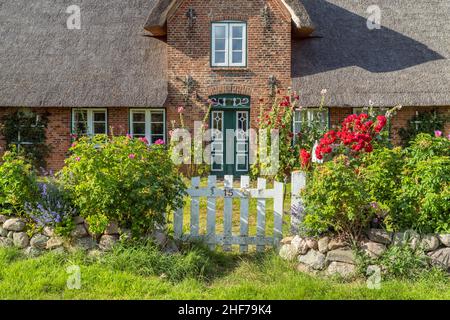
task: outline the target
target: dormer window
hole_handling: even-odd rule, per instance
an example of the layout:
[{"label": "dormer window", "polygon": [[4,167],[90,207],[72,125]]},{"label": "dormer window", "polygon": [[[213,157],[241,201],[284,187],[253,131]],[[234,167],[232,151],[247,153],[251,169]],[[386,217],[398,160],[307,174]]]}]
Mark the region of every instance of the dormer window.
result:
[{"label": "dormer window", "polygon": [[213,67],[245,67],[247,60],[247,28],[246,23],[240,22],[219,22],[212,24],[212,51],[211,58]]}]

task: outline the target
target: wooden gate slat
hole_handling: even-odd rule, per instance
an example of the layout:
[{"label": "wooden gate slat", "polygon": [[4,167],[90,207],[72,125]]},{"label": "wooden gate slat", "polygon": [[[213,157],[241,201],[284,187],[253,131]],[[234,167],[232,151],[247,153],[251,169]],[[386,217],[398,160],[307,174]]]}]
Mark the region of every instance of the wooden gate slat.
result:
[{"label": "wooden gate slat", "polygon": [[292,173],[291,180],[291,233],[296,235],[300,232],[299,228],[302,222],[304,214],[304,206],[300,195],[300,191],[305,188],[306,184],[306,175],[304,172],[296,171]]},{"label": "wooden gate slat", "polygon": [[[232,226],[233,200],[230,193],[228,197],[225,193],[224,204],[224,240],[223,251],[232,251]],[[235,178],[231,175],[226,175],[224,179],[224,183],[225,191],[229,190],[228,191],[232,192],[233,184],[233,180]]]},{"label": "wooden gate slat", "polygon": [[217,180],[216,176],[208,176],[208,186],[209,196],[207,199],[207,242],[211,250],[215,250],[216,246],[216,191],[217,189],[216,184],[216,180]]},{"label": "wooden gate slat", "polygon": [[[248,237],[249,227],[248,220],[249,212],[249,198],[241,198],[240,203],[240,236],[243,237]],[[241,179],[241,191],[245,191],[249,189],[250,187],[250,178],[247,176],[242,176]],[[245,244],[241,244],[240,247],[240,253],[244,253],[248,252],[248,245],[247,243]]]}]

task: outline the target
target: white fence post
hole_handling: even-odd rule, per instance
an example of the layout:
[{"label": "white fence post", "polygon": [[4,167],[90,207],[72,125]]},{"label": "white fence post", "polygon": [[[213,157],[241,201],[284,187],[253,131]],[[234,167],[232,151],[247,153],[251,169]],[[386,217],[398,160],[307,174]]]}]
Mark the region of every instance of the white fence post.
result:
[{"label": "white fence post", "polygon": [[283,214],[284,208],[283,204],[284,200],[284,184],[279,182],[274,182],[274,189],[275,193],[274,198],[274,246],[278,246],[283,237],[282,231],[283,223]]},{"label": "white fence post", "polygon": [[[266,217],[266,200],[263,198],[258,198],[257,203],[257,229],[256,246],[257,252],[263,252],[265,249],[265,239]],[[259,197],[265,191],[266,187],[266,179],[258,178],[257,186]]]},{"label": "white fence post", "polygon": [[300,226],[303,221],[305,208],[303,202],[301,198],[300,191],[306,187],[306,173],[301,171],[293,171],[291,179],[291,230],[292,234],[299,234],[300,230]]},{"label": "white fence post", "polygon": [[[200,198],[197,196],[193,196],[191,202],[191,221],[190,230],[191,236],[196,237],[200,236],[199,235],[199,216]],[[200,177],[196,177],[192,178],[192,189],[199,189],[200,185]]]},{"label": "white fence post", "polygon": [[[240,233],[241,239],[247,238],[249,234],[249,226],[248,222],[249,210],[249,197],[245,197],[247,198],[241,198],[240,205]],[[250,178],[247,176],[242,176],[241,179],[241,189],[243,193],[247,191],[247,193],[250,186]],[[240,247],[240,253],[244,253],[248,252],[248,244],[241,244]]]},{"label": "white fence post", "polygon": [[232,226],[233,204],[233,183],[234,177],[231,175],[226,175],[224,179],[224,211],[223,215],[224,219],[224,224],[223,247],[223,251],[232,251]]}]

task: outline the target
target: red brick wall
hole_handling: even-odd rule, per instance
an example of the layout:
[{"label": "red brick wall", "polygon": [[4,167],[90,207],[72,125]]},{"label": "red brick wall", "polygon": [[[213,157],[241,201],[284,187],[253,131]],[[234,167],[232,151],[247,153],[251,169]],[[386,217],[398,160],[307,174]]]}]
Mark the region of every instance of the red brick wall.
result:
[{"label": "red brick wall", "polygon": [[[186,0],[173,12],[169,14],[167,39],[168,45],[168,71],[169,93],[166,104],[168,123],[172,120],[178,121],[177,106],[185,104],[185,87],[180,79],[184,79],[188,75],[192,76],[196,84],[194,92],[190,96],[186,108],[186,124],[191,127],[193,121],[201,120],[204,116],[206,110],[205,103],[209,96],[214,94],[237,93],[250,95],[252,102],[251,120],[255,120],[259,113],[259,99],[263,97],[270,107],[270,88],[268,84],[269,77],[273,74],[279,82],[279,87],[285,89],[291,86],[291,18],[289,13],[280,1],[268,0],[260,0],[246,1],[238,0],[220,1]],[[210,67],[211,45],[211,22],[229,20],[243,21],[247,23],[247,53],[248,62],[246,68],[214,68]],[[261,15],[261,10],[266,4],[270,7],[271,17],[271,30],[264,29],[264,21]],[[198,15],[193,28],[189,28],[186,13],[192,7]]]},{"label": "red brick wall", "polygon": [[[64,161],[67,156],[67,152],[70,146],[71,142],[70,132],[71,128],[71,108],[33,108],[33,111],[39,113],[43,113],[47,112],[48,118],[47,143],[52,147],[47,163],[49,170],[58,171],[64,166]],[[108,108],[108,127],[111,133],[115,135],[126,135],[129,131],[129,124],[128,120],[129,108]],[[0,120],[7,114],[17,111],[17,108],[0,108]],[[0,154],[5,150],[5,140],[0,135]]]}]

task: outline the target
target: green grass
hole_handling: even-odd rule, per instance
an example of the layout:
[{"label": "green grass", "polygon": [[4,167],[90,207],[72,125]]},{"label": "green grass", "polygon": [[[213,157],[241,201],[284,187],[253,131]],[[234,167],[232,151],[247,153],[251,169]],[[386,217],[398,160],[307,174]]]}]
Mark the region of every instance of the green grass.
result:
[{"label": "green grass", "polygon": [[[381,290],[369,290],[363,280],[347,282],[337,279],[315,277],[295,271],[295,266],[278,258],[276,254],[269,252],[263,255],[252,255],[240,256],[235,254],[213,253],[201,248],[189,248],[183,255],[166,256],[149,246],[132,247],[120,248],[100,259],[88,257],[85,253],[62,254],[48,253],[36,259],[25,259],[17,249],[0,249],[0,299],[188,299],[382,299],[450,299],[450,281],[442,277],[428,275],[414,282],[390,280],[382,283]],[[81,270],[81,290],[69,290],[65,284],[69,275],[65,269],[72,265],[78,265]]]}]

